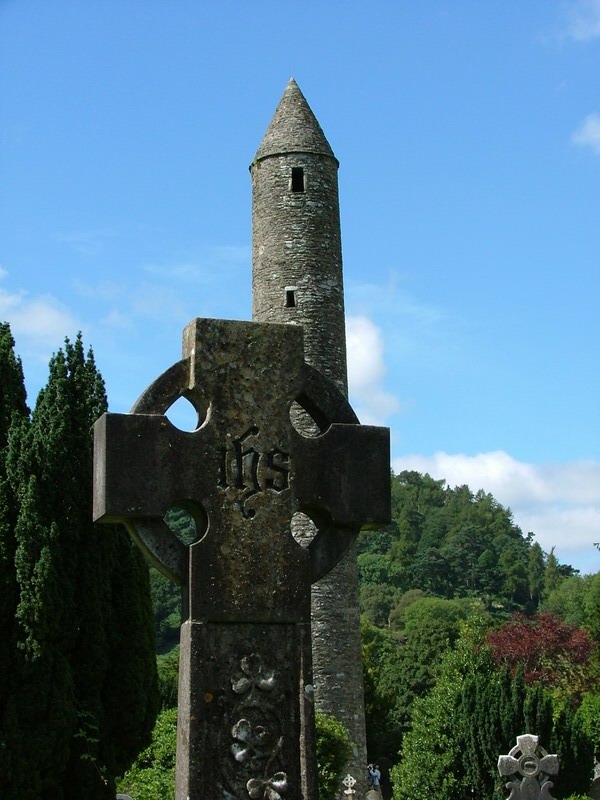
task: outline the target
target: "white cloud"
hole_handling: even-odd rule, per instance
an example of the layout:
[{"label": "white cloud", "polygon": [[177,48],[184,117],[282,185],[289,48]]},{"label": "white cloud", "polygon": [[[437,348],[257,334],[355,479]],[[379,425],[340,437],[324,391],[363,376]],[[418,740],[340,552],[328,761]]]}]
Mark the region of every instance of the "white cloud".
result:
[{"label": "white cloud", "polygon": [[348,361],[349,392],[360,420],[365,424],[382,424],[387,418],[400,410],[400,404],[397,398],[385,390],[383,383],[387,371],[384,360],[384,349],[382,332],[371,320],[364,316],[348,316],[346,322],[346,329]]},{"label": "white cloud", "polygon": [[567,36],[577,41],[588,41],[593,39],[600,38],[600,0],[577,0],[571,4],[568,10]]},{"label": "white cloud", "polygon": [[476,455],[437,453],[432,456],[411,455],[394,459],[393,466],[396,474],[406,468],[428,473],[435,478],[445,478],[450,486],[468,484],[473,491],[481,489],[492,494],[503,506],[511,508],[516,523],[525,533],[532,531],[546,553],[555,546],[561,560],[568,562],[576,555],[586,553],[594,559],[593,543],[600,541],[600,463],[590,460],[558,464],[535,465],[519,461],[501,450]]},{"label": "white cloud", "polygon": [[581,125],[572,135],[571,139],[574,144],[585,147],[589,147],[598,155],[600,155],[600,114],[596,113],[592,113],[587,116]]},{"label": "white cloud", "polygon": [[364,393],[375,383],[379,382],[385,374],[385,366],[383,360],[383,341],[380,330],[366,317],[352,316],[347,319],[346,333],[347,339],[349,380],[355,393]]},{"label": "white cloud", "polygon": [[[590,549],[591,545],[600,540],[600,507],[586,506],[565,508],[549,506],[532,512],[519,512],[517,523],[525,531],[533,531],[542,547],[547,553],[554,545],[563,554]],[[563,555],[563,560],[568,561],[568,555]]]},{"label": "white cloud", "polygon": [[31,297],[24,291],[10,292],[0,289],[0,319],[10,322],[12,334],[30,350],[39,350],[39,356],[44,359],[55,349],[61,345],[66,335],[73,337],[81,328],[80,324],[67,308],[55,298],[48,294]]},{"label": "white cloud", "polygon": [[422,301],[413,295],[404,285],[402,276],[392,272],[385,283],[346,283],[346,305],[348,315],[377,320],[386,344],[386,359],[391,375],[398,374],[402,370],[410,370],[413,364],[421,366],[425,364],[439,375],[452,369],[451,365],[462,362],[466,342],[465,336],[469,331],[470,323],[440,307]]}]

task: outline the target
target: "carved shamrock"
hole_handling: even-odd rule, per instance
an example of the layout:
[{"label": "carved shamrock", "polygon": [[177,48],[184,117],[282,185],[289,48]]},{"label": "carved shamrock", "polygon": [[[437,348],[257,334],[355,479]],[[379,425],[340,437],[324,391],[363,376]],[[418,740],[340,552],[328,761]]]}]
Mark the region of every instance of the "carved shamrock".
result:
[{"label": "carved shamrock", "polygon": [[249,795],[252,800],[282,800],[282,796],[288,788],[287,776],[285,772],[277,772],[270,778],[266,780],[256,779],[250,779],[247,783],[247,790]]},{"label": "carved shamrock", "polygon": [[254,653],[241,659],[240,666],[243,675],[231,680],[233,691],[240,695],[257,688],[264,691],[269,691],[273,689],[275,685],[274,672],[264,672],[261,656]]},{"label": "carved shamrock", "polygon": [[252,724],[247,719],[243,718],[236,723],[232,729],[232,736],[236,740],[231,746],[231,750],[237,762],[244,762],[256,756],[261,757],[271,754],[272,749],[273,737],[270,731],[261,725],[257,725],[253,728]]}]

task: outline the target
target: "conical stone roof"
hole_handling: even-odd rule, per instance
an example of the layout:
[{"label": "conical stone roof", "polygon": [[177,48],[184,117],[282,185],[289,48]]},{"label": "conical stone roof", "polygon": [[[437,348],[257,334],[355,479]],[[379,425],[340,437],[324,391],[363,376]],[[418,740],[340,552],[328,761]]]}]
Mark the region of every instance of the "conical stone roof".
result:
[{"label": "conical stone roof", "polygon": [[335,158],[332,150],[316,118],[294,78],[290,79],[255,156],[255,162],[269,156],[294,152],[319,154]]}]

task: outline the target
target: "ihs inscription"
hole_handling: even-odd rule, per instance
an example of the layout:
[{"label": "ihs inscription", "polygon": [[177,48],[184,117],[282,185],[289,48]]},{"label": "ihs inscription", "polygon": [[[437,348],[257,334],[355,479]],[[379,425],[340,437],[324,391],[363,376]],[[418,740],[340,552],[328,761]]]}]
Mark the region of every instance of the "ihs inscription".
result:
[{"label": "ihs inscription", "polygon": [[259,428],[253,426],[222,449],[220,471],[218,486],[235,494],[235,502],[239,507],[243,516],[248,519],[255,516],[255,509],[247,502],[256,494],[269,491],[279,494],[289,488],[290,455],[277,447],[265,451],[260,448]]}]

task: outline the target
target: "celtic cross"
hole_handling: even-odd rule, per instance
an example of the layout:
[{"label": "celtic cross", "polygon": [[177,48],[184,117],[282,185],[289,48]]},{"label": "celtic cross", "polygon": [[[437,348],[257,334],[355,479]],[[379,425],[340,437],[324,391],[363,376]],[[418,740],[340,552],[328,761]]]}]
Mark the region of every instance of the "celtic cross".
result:
[{"label": "celtic cross", "polygon": [[[101,522],[123,522],[151,562],[183,588],[185,611],[181,634],[176,800],[203,800],[207,797],[299,800],[316,798],[313,729],[310,626],[310,585],[334,567],[362,527],[376,526],[389,520],[389,434],[387,429],[361,426],[344,397],[331,382],[304,362],[302,328],[293,326],[196,319],[183,332],[183,359],[160,376],[140,397],[129,414],[105,414],[95,426],[94,518]],[[197,539],[187,548],[162,521],[173,506],[185,507],[196,521]],[[179,431],[164,414],[183,395],[198,412],[198,428],[192,432]],[[306,547],[293,538],[293,516],[300,511],[311,518],[318,532]],[[294,427],[292,406],[299,406],[314,420],[318,434],[306,437]]]},{"label": "celtic cross", "polygon": [[511,790],[509,800],[553,800],[549,790],[554,786],[552,782],[545,779],[549,775],[558,775],[559,766],[557,756],[546,752],[539,744],[539,736],[526,734],[517,737],[517,743],[510,751],[508,755],[500,756],[498,762],[498,772],[503,777],[512,777],[511,781],[506,784],[506,788]]}]

